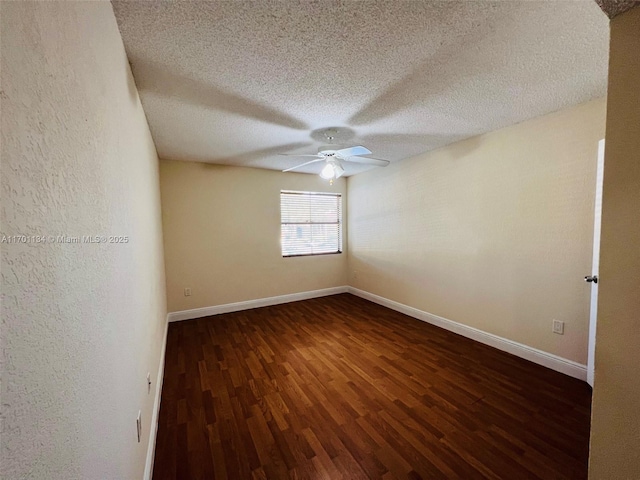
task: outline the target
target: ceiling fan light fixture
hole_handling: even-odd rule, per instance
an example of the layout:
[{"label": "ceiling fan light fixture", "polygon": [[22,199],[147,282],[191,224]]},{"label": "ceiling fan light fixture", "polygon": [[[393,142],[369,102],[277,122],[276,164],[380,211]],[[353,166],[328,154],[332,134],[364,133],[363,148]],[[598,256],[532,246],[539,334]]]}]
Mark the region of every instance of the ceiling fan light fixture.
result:
[{"label": "ceiling fan light fixture", "polygon": [[346,173],[344,168],[342,162],[354,163],[367,165],[386,166],[391,162],[384,160],[359,156],[362,155],[368,155],[372,152],[363,146],[344,147],[337,145],[325,145],[318,148],[318,154],[279,154],[287,156],[315,157],[314,159],[284,170],[282,172],[289,172],[305,166],[321,162],[324,162],[324,166],[319,176],[326,180],[329,180],[332,185],[334,180],[341,177]]},{"label": "ceiling fan light fixture", "polygon": [[320,175],[323,179],[328,180],[333,179],[335,175],[335,168],[333,164],[331,163],[327,163],[320,173]]}]

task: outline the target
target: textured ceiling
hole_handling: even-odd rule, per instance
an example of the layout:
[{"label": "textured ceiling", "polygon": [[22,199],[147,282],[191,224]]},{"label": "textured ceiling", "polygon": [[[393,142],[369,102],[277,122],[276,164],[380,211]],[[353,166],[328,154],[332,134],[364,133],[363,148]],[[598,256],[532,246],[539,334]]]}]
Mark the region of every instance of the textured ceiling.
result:
[{"label": "textured ceiling", "polygon": [[640,6],[640,1],[634,0],[596,0],[596,1],[603,11],[611,18],[623,13],[630,9],[635,7]]},{"label": "textured ceiling", "polygon": [[[160,158],[164,158],[276,169],[285,169],[307,160],[280,156],[276,153],[315,153],[319,144],[317,130],[333,126],[349,128],[339,141],[346,145],[362,144],[374,152],[371,156],[396,161],[463,139],[599,97],[606,94],[608,47],[608,20],[593,0],[565,1],[337,1],[287,1],[165,2],[113,1],[114,9]],[[378,167],[347,165],[347,175]],[[317,173],[321,167],[317,165],[300,170]]]}]

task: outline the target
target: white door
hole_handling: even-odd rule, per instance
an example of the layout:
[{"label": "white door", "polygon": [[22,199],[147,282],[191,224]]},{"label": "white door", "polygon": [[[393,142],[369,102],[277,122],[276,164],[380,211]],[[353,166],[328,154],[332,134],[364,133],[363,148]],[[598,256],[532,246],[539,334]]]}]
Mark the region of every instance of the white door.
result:
[{"label": "white door", "polygon": [[587,372],[587,381],[593,388],[594,380],[596,331],[597,319],[598,295],[598,279],[601,226],[602,200],[603,182],[604,156],[604,151],[605,139],[599,141],[598,150],[595,201],[594,224],[593,251],[591,274],[584,279],[591,285],[590,319],[589,332],[588,355]]}]

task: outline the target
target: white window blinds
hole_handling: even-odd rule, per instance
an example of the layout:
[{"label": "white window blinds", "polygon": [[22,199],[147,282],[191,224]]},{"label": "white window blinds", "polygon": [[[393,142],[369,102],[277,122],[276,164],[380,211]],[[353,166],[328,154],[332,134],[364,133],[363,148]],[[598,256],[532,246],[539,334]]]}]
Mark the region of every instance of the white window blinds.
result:
[{"label": "white window blinds", "polygon": [[313,255],[337,253],[342,252],[342,203],[340,194],[307,192],[281,191],[281,244],[283,257],[305,255]]}]

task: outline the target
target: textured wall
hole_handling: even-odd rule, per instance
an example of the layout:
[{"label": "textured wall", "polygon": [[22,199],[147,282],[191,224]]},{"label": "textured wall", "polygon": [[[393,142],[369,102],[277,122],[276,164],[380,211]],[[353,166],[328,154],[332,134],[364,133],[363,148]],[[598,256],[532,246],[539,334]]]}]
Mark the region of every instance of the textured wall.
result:
[{"label": "textured wall", "polygon": [[[327,191],[346,193],[346,182],[340,178],[332,187],[319,176],[189,162],[161,160],[160,165],[168,308],[170,312],[346,285],[346,254],[282,258],[280,246],[280,190]],[[192,296],[184,297],[185,287],[192,288]],[[347,248],[345,231],[343,251]],[[343,195],[343,209],[346,209],[346,199]]]},{"label": "textured wall", "polygon": [[640,6],[616,17],[611,22],[611,36],[607,120],[604,174],[599,299],[595,365],[595,377],[592,416],[590,470],[589,479],[640,479],[640,329],[640,34]]},{"label": "textured wall", "polygon": [[[44,235],[47,243],[2,244],[2,417],[0,477],[7,479],[141,479],[143,474],[155,387],[147,394],[146,375],[149,370],[155,384],[166,314],[157,158],[109,2],[2,2],[1,34],[2,128],[2,235]],[[48,235],[121,235],[130,237],[127,244],[66,244],[49,241]],[[137,444],[135,421],[139,408],[143,413],[143,440]]]},{"label": "textured wall", "polygon": [[[605,101],[600,99],[573,108],[470,139],[406,161],[349,178],[349,284],[362,289],[442,317],[582,363],[587,361],[589,291],[582,279],[591,269],[595,180],[598,141],[604,136]],[[565,335],[551,333],[552,319],[565,321]]]}]

